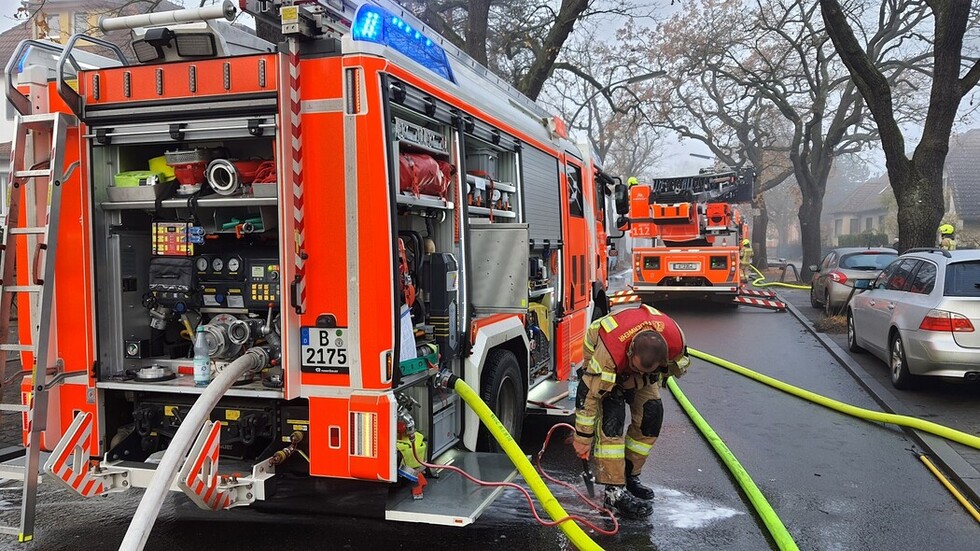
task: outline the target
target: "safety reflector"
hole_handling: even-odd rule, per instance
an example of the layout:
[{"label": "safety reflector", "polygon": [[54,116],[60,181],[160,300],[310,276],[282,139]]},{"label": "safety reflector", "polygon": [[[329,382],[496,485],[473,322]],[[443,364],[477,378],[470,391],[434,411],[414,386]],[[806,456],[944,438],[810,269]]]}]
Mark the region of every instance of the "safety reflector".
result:
[{"label": "safety reflector", "polygon": [[372,458],[377,457],[377,413],[355,412],[350,412],[350,455],[357,457],[365,457]]}]

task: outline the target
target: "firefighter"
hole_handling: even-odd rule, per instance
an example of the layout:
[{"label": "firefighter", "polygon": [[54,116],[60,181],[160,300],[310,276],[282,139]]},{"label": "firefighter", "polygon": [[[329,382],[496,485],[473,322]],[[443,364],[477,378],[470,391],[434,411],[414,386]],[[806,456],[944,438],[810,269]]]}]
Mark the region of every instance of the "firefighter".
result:
[{"label": "firefighter", "polygon": [[[605,316],[590,324],[585,340],[583,368],[579,370],[579,383],[576,398],[576,432],[573,443],[577,455],[587,460],[593,449],[597,465],[597,481],[605,486],[604,504],[626,518],[642,518],[651,514],[654,491],[640,482],[639,475],[653,445],[659,435],[663,420],[663,408],[660,396],[661,383],[665,384],[667,377],[684,375],[689,364],[682,330],[672,319],[652,307],[642,305]],[[627,424],[626,409],[628,403],[631,416]]]},{"label": "firefighter", "polygon": [[954,235],[955,231],[954,227],[950,224],[944,224],[939,227],[939,232],[941,236],[939,247],[943,250],[950,251],[956,250],[956,243]]},{"label": "firefighter", "polygon": [[742,247],[741,246],[740,260],[743,273],[743,278],[746,282],[750,280],[751,276],[751,268],[753,257],[753,250],[751,246],[751,241],[748,239],[743,239],[741,243]]}]

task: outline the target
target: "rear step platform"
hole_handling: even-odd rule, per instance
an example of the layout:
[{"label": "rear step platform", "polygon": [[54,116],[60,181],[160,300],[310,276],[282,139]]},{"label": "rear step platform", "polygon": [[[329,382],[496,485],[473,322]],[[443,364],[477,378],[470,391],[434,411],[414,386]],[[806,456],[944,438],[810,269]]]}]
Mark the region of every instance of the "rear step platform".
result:
[{"label": "rear step platform", "polygon": [[575,414],[574,402],[568,399],[568,381],[559,381],[552,379],[545,379],[529,391],[527,401],[527,414],[542,414],[560,416],[570,416]]},{"label": "rear step platform", "polygon": [[[389,496],[384,517],[388,520],[456,526],[466,526],[473,523],[482,513],[506,488],[500,487],[483,487],[466,479],[458,473],[443,470],[438,473],[438,478],[428,477],[423,498],[415,501],[409,491],[399,491]],[[487,482],[510,482],[517,476],[517,470],[505,454],[470,452],[459,450],[450,450],[440,457],[439,463],[453,465]]]}]

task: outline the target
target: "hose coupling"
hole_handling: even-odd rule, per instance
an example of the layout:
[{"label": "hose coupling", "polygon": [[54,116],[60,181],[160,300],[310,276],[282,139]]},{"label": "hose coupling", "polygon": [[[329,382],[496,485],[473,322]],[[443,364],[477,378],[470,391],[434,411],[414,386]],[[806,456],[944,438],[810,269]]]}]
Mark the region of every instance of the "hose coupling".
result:
[{"label": "hose coupling", "polygon": [[434,377],[433,385],[436,387],[443,387],[448,389],[452,389],[459,378],[448,369],[443,369],[437,373]]}]

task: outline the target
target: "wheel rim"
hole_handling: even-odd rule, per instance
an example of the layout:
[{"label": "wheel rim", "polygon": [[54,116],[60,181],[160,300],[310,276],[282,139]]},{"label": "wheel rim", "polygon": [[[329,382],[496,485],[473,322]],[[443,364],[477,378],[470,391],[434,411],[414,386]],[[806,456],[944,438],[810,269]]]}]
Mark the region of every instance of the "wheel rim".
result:
[{"label": "wheel rim", "polygon": [[497,416],[500,421],[510,434],[514,434],[516,429],[517,415],[517,388],[515,380],[511,377],[507,377],[502,380],[496,396]]},{"label": "wheel rim", "polygon": [[902,350],[903,345],[902,344],[901,339],[896,337],[893,342],[891,355],[892,371],[892,377],[896,380],[898,379],[903,367]]},{"label": "wheel rim", "polygon": [[831,306],[829,294],[828,292],[824,297],[824,302],[825,314],[830,317],[833,313]]},{"label": "wheel rim", "polygon": [[848,316],[847,321],[847,337],[848,343],[852,346],[856,344],[855,336],[855,332],[853,318],[852,316]]}]

